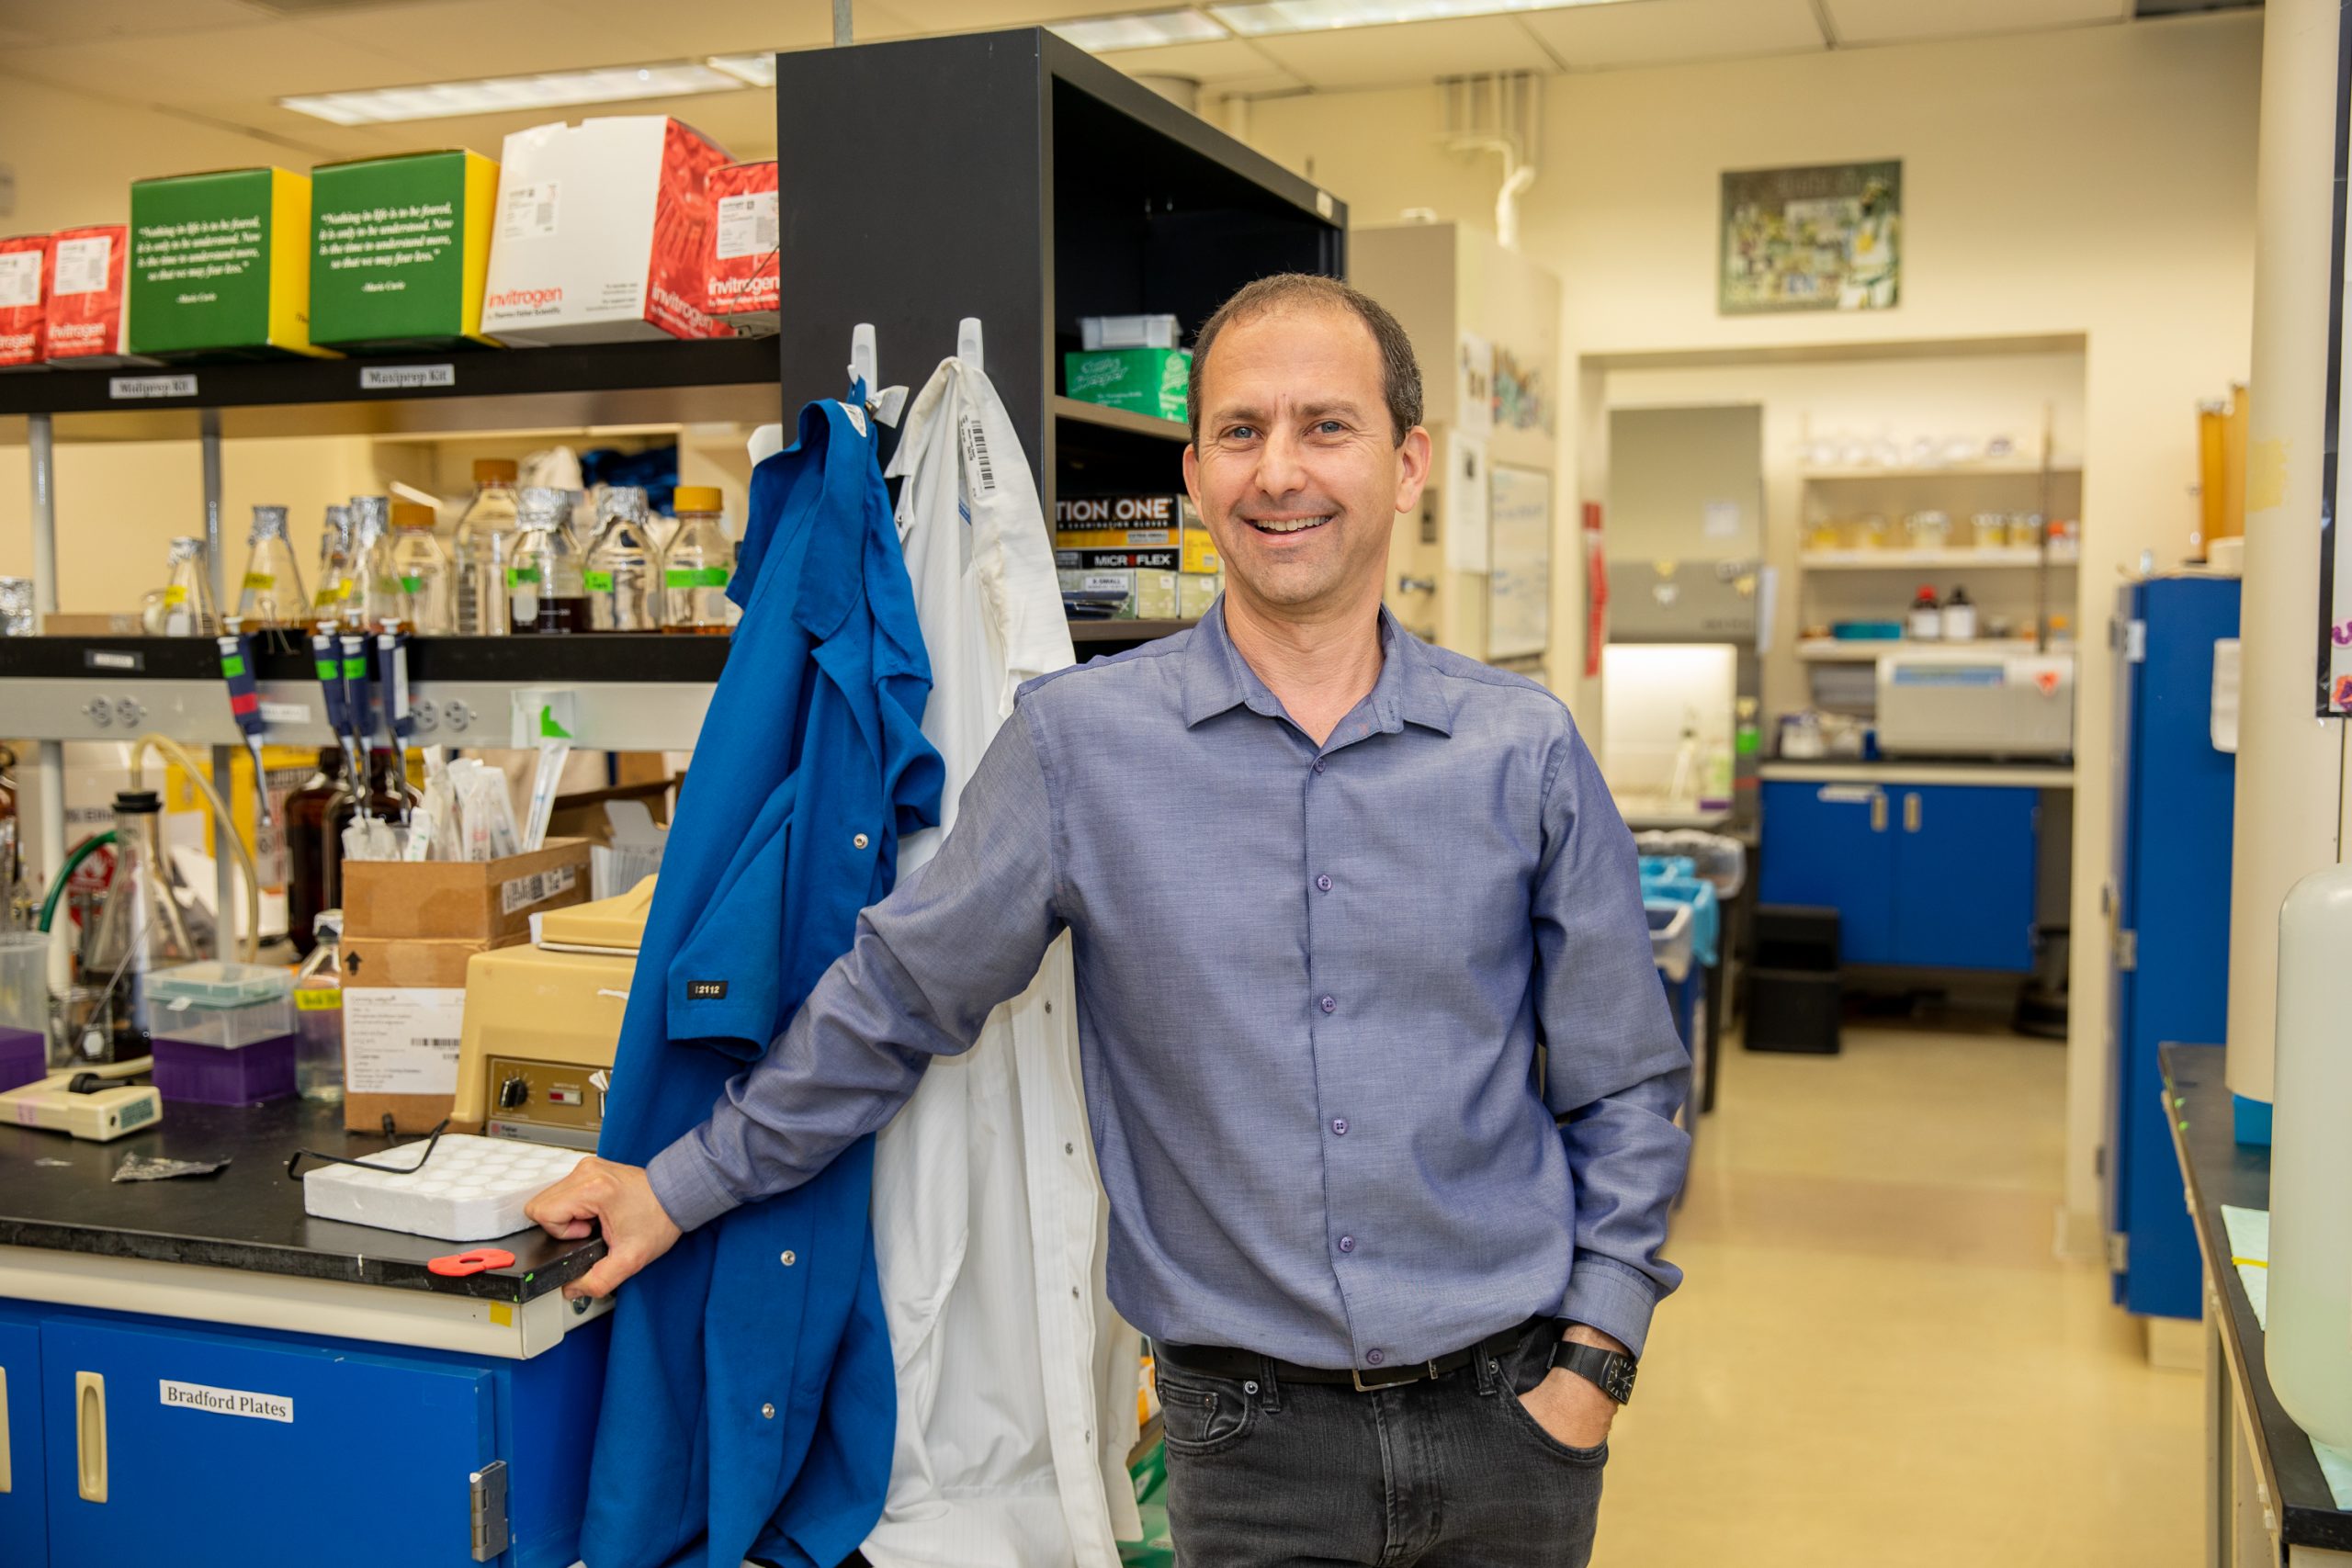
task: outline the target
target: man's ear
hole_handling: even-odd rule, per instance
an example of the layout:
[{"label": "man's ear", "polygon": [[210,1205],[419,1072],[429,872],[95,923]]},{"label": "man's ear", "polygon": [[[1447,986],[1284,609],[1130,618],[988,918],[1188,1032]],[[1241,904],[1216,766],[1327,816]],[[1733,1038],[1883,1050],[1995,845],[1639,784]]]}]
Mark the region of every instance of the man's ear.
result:
[{"label": "man's ear", "polygon": [[1411,512],[1417,508],[1430,475],[1432,455],[1432,444],[1427,429],[1417,425],[1407,434],[1397,449],[1399,465],[1396,511],[1400,513]]}]

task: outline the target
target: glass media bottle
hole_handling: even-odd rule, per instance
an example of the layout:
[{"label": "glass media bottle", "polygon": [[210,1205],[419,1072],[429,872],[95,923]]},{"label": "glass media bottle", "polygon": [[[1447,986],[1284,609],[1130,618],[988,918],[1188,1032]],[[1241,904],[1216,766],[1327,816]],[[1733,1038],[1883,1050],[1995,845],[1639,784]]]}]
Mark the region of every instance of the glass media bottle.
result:
[{"label": "glass media bottle", "polygon": [[716,487],[679,486],[673,494],[677,525],[663,557],[665,630],[707,635],[727,635],[739,612],[725,593],[734,565],[734,545],[721,527],[722,493]]},{"label": "glass media bottle", "polygon": [[288,507],[256,504],[248,540],[248,557],[237,603],[236,614],[247,629],[297,626],[304,623],[308,603],[288,534]]},{"label": "glass media bottle", "polygon": [[514,633],[566,633],[586,630],[588,624],[583,567],[568,531],[570,499],[567,491],[542,487],[522,489],[518,498],[519,528],[513,559],[505,572],[510,626]]},{"label": "glass media bottle", "polygon": [[435,534],[435,509],[420,503],[401,502],[390,506],[393,531],[389,553],[392,575],[400,590],[404,630],[419,635],[445,635],[451,631],[454,575],[449,555]]},{"label": "glass media bottle", "polygon": [[342,912],[338,908],[317,912],[309,930],[314,945],[296,976],[292,992],[296,1026],[296,1076],[298,1091],[305,1100],[339,1103],[345,1094],[345,1063],[340,959]]},{"label": "glass media bottle", "polygon": [[[503,581],[517,526],[516,463],[508,459],[478,459],[473,465],[475,494],[458,524],[450,545],[456,574],[455,630],[463,635],[505,635],[510,629]],[[480,589],[485,581],[491,587],[487,593]]]},{"label": "glass media bottle", "polygon": [[151,1054],[145,987],[153,971],[198,960],[202,940],[173,897],[160,841],[161,797],[153,791],[122,791],[114,801],[115,865],[104,903],[86,937],[81,958],[82,980],[71,1033],[74,1057],[81,1062],[129,1061]]},{"label": "glass media bottle", "polygon": [[588,554],[584,574],[591,629],[599,631],[653,631],[661,626],[662,595],[658,553],[649,536],[645,492],[635,487],[606,488],[600,498],[598,536]]},{"label": "glass media bottle", "polygon": [[372,631],[405,620],[405,595],[400,587],[392,562],[389,498],[377,495],[353,497],[349,508],[351,530],[349,549],[352,579],[351,591],[342,606],[345,629]]}]

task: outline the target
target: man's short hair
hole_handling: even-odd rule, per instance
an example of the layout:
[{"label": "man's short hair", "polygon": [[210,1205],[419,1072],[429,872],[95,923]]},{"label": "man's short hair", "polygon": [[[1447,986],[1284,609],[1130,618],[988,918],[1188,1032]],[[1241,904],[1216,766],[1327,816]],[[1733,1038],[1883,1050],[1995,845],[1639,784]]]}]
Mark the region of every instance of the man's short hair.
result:
[{"label": "man's short hair", "polygon": [[1392,440],[1400,446],[1407,434],[1422,422],[1423,392],[1420,369],[1408,334],[1393,315],[1376,301],[1340,280],[1310,274],[1286,273],[1265,277],[1245,286],[1225,301],[1201,328],[1193,349],[1188,390],[1188,418],[1193,443],[1198,444],[1204,369],[1216,335],[1228,324],[1286,308],[1319,306],[1351,312],[1370,329],[1383,362],[1384,396],[1393,426]]}]

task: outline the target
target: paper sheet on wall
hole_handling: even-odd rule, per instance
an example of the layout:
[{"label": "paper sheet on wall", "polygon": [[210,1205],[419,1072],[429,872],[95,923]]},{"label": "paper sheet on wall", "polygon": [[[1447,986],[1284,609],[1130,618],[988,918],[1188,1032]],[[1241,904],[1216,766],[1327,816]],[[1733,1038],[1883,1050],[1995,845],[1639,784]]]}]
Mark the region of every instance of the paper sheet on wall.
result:
[{"label": "paper sheet on wall", "polygon": [[1731,501],[1709,501],[1702,507],[1702,536],[1713,539],[1732,539],[1741,536],[1742,510],[1738,502]]},{"label": "paper sheet on wall", "polygon": [[1455,370],[1455,429],[1483,440],[1491,431],[1493,423],[1494,351],[1491,340],[1465,331],[1459,335]]},{"label": "paper sheet on wall", "polygon": [[1441,502],[1443,511],[1446,565],[1451,571],[1482,573],[1489,571],[1489,477],[1485,439],[1457,431],[1447,435]]},{"label": "paper sheet on wall", "polygon": [[1551,533],[1551,476],[1540,470],[1498,464],[1490,472],[1490,573],[1488,581],[1487,658],[1501,659],[1540,656],[1548,650],[1550,623]]},{"label": "paper sheet on wall", "polygon": [[2216,639],[2211,681],[2210,724],[2211,743],[2218,751],[2233,755],[2238,749],[2241,673],[2241,643],[2239,638]]}]

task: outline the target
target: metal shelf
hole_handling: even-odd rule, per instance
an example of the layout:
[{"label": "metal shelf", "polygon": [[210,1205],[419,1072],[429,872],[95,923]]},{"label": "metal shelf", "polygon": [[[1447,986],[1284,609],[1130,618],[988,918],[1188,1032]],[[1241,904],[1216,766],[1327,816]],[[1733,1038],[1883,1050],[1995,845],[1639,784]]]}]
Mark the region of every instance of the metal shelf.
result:
[{"label": "metal shelf", "polygon": [[1883,654],[1899,654],[1922,649],[1952,649],[1988,654],[2030,654],[2040,651],[2032,638],[1984,638],[1962,641],[1932,641],[1905,638],[1801,638],[1795,645],[1796,657],[1804,662],[1871,663]]},{"label": "metal shelf", "polygon": [[1160,440],[1181,446],[1190,444],[1191,434],[1187,422],[1151,416],[1074,399],[1057,394],[1051,399],[1051,412],[1057,421]]},{"label": "metal shelf", "polygon": [[1897,466],[1834,467],[1807,469],[1801,475],[1806,482],[1825,481],[1909,480],[1981,478],[2007,479],[2050,477],[2080,477],[2082,467],[2070,463],[2044,467],[2037,463],[2000,462],[1936,467]]},{"label": "metal shelf", "polygon": [[[23,441],[30,415],[51,414],[59,440],[156,440],[197,437],[211,421],[222,436],[387,435],[514,429],[578,429],[602,425],[772,421],[780,417],[779,339],[770,338],[627,343],[507,350],[477,349],[426,355],[37,371],[0,378],[0,440]],[[175,381],[193,389],[178,396],[146,395]]]},{"label": "metal shelf", "polygon": [[[1798,559],[1802,568],[1817,570],[1958,570],[1985,569],[2035,569],[2046,564],[2041,550],[2033,547],[1905,548],[1818,550],[1802,552]],[[2052,555],[2046,563],[2054,568],[2070,568],[2077,564],[2078,558]]]}]

